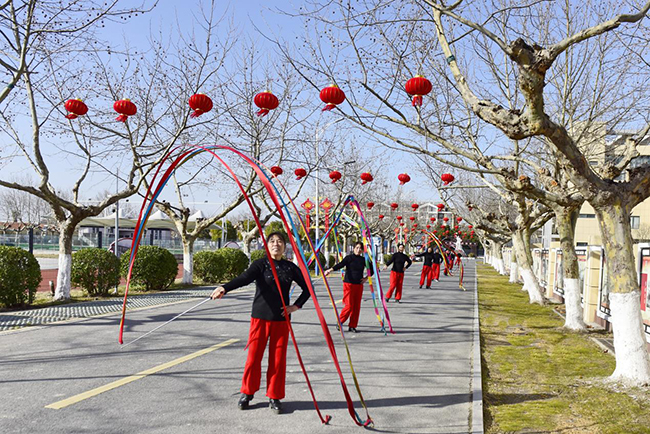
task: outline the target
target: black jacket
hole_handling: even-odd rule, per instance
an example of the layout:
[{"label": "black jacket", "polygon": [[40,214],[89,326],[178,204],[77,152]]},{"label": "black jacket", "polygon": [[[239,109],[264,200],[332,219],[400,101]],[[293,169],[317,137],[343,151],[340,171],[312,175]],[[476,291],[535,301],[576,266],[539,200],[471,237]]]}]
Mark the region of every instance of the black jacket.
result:
[{"label": "black jacket", "polygon": [[[282,304],[282,300],[276,284],[268,257],[254,261],[248,269],[242,274],[223,286],[226,292],[245,286],[256,281],[256,290],[252,307],[251,317],[259,319],[274,321],[284,321]],[[301,308],[310,296],[308,287],[298,266],[288,260],[275,261],[276,268],[285,304],[290,305],[289,297],[292,282],[296,282],[302,289],[302,293],[293,304]]]},{"label": "black jacket", "polygon": [[[386,264],[387,266],[393,264],[392,270],[399,273],[403,273],[412,263],[411,259],[405,254],[400,252],[395,252]],[[407,264],[405,268],[405,263],[409,263]]]},{"label": "black jacket", "polygon": [[[342,261],[332,267],[335,272],[345,267],[345,273],[344,282],[355,284],[361,284],[364,277],[364,270],[366,267],[366,261],[364,256],[360,256],[352,253],[346,256]],[[372,268],[370,268],[370,275],[374,274]]]},{"label": "black jacket", "polygon": [[420,253],[414,255],[417,257],[424,257],[424,266],[431,266],[431,265],[433,261],[434,253],[432,252],[430,253],[427,251]]},{"label": "black jacket", "polygon": [[434,254],[433,252],[433,263],[438,264],[444,263],[443,262],[443,257],[439,252],[435,252]]}]

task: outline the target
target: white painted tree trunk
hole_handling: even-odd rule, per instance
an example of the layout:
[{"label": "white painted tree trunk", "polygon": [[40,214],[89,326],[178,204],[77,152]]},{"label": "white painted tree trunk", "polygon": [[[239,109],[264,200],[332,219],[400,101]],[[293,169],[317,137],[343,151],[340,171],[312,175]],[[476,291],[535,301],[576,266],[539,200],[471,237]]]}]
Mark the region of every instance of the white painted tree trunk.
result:
[{"label": "white painted tree trunk", "polygon": [[521,274],[524,281],[524,287],[527,291],[529,295],[529,299],[530,303],[536,303],[543,304],[544,300],[541,288],[537,279],[532,271],[532,267],[525,249],[525,243],[523,239],[524,235],[521,231],[517,231],[515,237],[513,238],[514,244],[513,248],[515,249],[518,263],[521,268]]},{"label": "white painted tree trunk", "polygon": [[580,303],[581,297],[580,279],[565,278],[563,279],[564,285],[564,298],[566,310],[566,314],[564,328],[575,331],[586,331],[586,326],[582,317],[582,308]]},{"label": "white painted tree trunk", "polygon": [[505,275],[507,274],[505,268],[504,262],[502,258],[497,258],[495,268],[497,272],[501,275]]},{"label": "white painted tree trunk", "polygon": [[[518,266],[517,268],[518,272],[518,275],[523,277],[523,268]],[[528,291],[528,289],[524,280],[521,289],[523,291]]]},{"label": "white painted tree trunk", "polygon": [[72,238],[76,224],[69,221],[59,223],[59,246],[58,271],[54,299],[55,301],[71,299],[71,286]]},{"label": "white painted tree trunk", "polygon": [[628,293],[610,293],[610,302],[614,336],[616,367],[611,380],[633,386],[650,385],[650,361],[646,347],[645,334],[643,330],[640,306],[640,291],[635,291]]},{"label": "white painted tree trunk", "polygon": [[193,246],[194,240],[189,240],[185,239],[187,240],[183,240],[183,269],[182,284],[193,284]]},{"label": "white painted tree trunk", "polygon": [[511,262],[510,269],[510,273],[509,282],[512,283],[517,283],[518,267],[518,266],[517,262]]}]

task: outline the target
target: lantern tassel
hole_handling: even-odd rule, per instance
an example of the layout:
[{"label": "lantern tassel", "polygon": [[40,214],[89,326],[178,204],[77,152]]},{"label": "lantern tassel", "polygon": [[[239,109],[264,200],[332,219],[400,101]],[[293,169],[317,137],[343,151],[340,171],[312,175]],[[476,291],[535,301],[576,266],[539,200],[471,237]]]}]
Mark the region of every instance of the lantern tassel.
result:
[{"label": "lantern tassel", "polygon": [[257,116],[262,117],[266,116],[269,112],[269,110],[267,109],[262,109],[257,112]]},{"label": "lantern tassel", "polygon": [[77,114],[71,113],[67,115],[66,114],[65,118],[73,120],[71,119],[75,119],[79,116],[75,115]]},{"label": "lantern tassel", "polygon": [[419,95],[414,95],[412,101],[412,106],[417,106],[421,107],[422,105],[423,97]]},{"label": "lantern tassel", "polygon": [[336,105],[334,104],[328,104],[321,110],[324,111],[330,111],[336,107]]},{"label": "lantern tassel", "polygon": [[190,118],[195,118],[201,116],[204,112],[198,109],[196,109],[190,114]]},{"label": "lantern tassel", "polygon": [[364,180],[362,181],[362,185],[364,185],[369,181]]},{"label": "lantern tassel", "polygon": [[123,114],[114,119],[120,122],[126,122],[126,121],[128,118],[128,116]]}]

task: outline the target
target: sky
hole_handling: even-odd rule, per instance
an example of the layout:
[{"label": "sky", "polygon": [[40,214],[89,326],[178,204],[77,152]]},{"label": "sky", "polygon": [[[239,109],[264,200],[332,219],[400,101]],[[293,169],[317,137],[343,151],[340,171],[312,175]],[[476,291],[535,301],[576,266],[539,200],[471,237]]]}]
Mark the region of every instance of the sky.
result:
[{"label": "sky", "polygon": [[[263,47],[268,43],[258,32],[262,32],[267,36],[289,40],[294,38],[296,34],[304,32],[300,18],[290,17],[277,12],[278,9],[290,12],[297,10],[301,1],[260,0],[222,1],[216,0],[217,11],[225,15],[242,34],[253,38]],[[105,31],[99,36],[110,44],[120,45],[126,40],[131,46],[148,48],[150,32],[173,27],[177,24],[191,33],[194,22],[194,16],[199,13],[201,5],[208,6],[210,2],[203,0],[186,0],[182,2],[174,0],[160,0],[156,8],[150,12],[131,19],[123,24],[108,24]],[[391,164],[394,177],[410,168],[409,172],[413,181],[402,189],[406,195],[421,201],[433,201],[435,195],[423,180],[418,183],[418,177],[413,172],[413,158],[405,154],[389,151],[396,155]],[[72,187],[64,184],[69,177],[65,163],[57,164],[57,153],[51,152],[48,159],[54,185],[64,189]],[[100,179],[93,180],[94,186],[85,189],[85,195],[90,199],[102,191],[115,189],[115,178],[105,175]],[[210,199],[207,205],[204,200],[197,200],[191,207],[200,208],[209,215],[220,209],[220,198],[214,198],[214,194],[210,194]],[[162,197],[172,202],[176,201],[169,187]],[[128,0],[124,5],[139,4],[139,0]],[[313,191],[314,187],[312,183],[305,191]],[[321,178],[326,182],[327,178],[325,173]],[[137,198],[132,198],[130,202],[138,202]],[[27,133],[30,124],[25,124]],[[307,198],[304,194],[301,201]],[[274,49],[268,45],[269,50]]]}]

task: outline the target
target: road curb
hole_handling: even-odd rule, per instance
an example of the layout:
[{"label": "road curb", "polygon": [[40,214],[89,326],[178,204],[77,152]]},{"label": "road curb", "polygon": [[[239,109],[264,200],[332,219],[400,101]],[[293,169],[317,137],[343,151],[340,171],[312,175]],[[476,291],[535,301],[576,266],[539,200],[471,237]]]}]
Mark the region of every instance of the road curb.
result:
[{"label": "road curb", "polygon": [[473,434],[484,434],[483,408],[482,374],[481,363],[480,334],[479,312],[478,303],[478,285],[477,278],[478,272],[475,261],[474,292],[474,309],[472,349],[472,355],[471,390],[472,394],[471,417],[470,432]]}]

